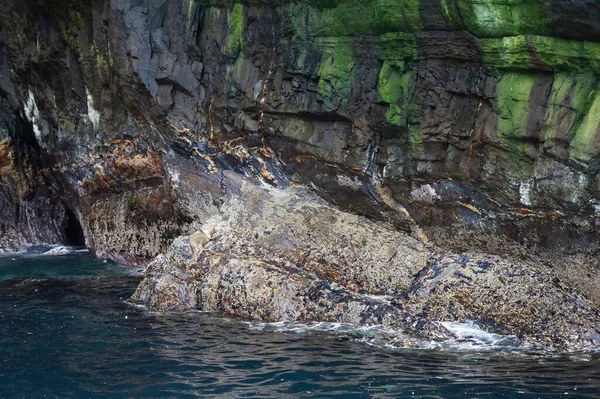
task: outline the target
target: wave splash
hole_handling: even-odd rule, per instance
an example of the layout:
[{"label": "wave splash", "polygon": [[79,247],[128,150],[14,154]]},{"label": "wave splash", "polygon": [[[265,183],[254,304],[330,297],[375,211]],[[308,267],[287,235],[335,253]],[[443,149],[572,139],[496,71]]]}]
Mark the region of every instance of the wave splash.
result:
[{"label": "wave splash", "polygon": [[409,336],[402,331],[379,325],[369,326],[360,326],[344,323],[322,322],[307,323],[293,322],[246,322],[250,329],[284,333],[309,334],[316,332],[325,332],[335,334],[341,339],[353,340],[376,346],[396,348],[431,349],[466,351],[531,350],[531,345],[522,343],[517,337],[492,333],[482,329],[474,322],[469,320],[464,322],[443,322],[439,323],[449,332],[448,339],[441,341],[428,340]]},{"label": "wave splash", "polygon": [[0,253],[0,256],[11,256],[15,255],[31,257],[40,256],[58,256],[75,254],[80,253],[88,253],[89,249],[82,247],[43,243],[27,243],[15,251],[11,252],[7,251]]}]

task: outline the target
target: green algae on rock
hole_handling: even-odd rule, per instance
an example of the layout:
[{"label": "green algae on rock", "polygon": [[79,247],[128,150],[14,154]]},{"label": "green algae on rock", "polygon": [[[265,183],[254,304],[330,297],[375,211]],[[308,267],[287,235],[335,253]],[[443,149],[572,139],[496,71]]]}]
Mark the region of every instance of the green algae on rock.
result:
[{"label": "green algae on rock", "polygon": [[230,21],[228,29],[227,44],[227,50],[229,55],[237,56],[241,49],[243,42],[244,18],[244,8],[242,4],[236,2],[233,7],[231,12]]},{"label": "green algae on rock", "polygon": [[[512,140],[522,138],[527,137],[527,125],[530,106],[530,98],[532,90],[536,82],[537,76],[531,73],[507,72],[503,74],[498,86],[498,103],[499,111],[498,134],[500,141],[507,144]],[[523,145],[527,145],[526,141]]]},{"label": "green algae on rock", "polygon": [[387,121],[392,125],[407,125],[408,114],[407,115],[411,100],[414,96],[414,86],[413,71],[409,71],[402,73],[390,64],[384,61],[379,75],[378,90],[382,100],[390,104],[386,116]]},{"label": "green algae on rock", "polygon": [[411,0],[350,0],[341,3],[336,7],[323,10],[320,15],[318,24],[313,31],[318,36],[332,36],[336,37],[358,35],[379,35],[390,32],[413,32],[421,30],[423,26],[420,19],[419,6],[419,1]]},{"label": "green algae on rock", "polygon": [[599,127],[600,125],[600,92],[595,89],[594,95],[586,114],[570,142],[571,157],[577,161],[586,164],[594,157],[595,157],[600,149]]},{"label": "green algae on rock", "polygon": [[560,158],[565,159],[569,159],[568,148],[568,143],[572,140],[575,133],[578,129],[583,119],[590,109],[590,103],[594,97],[594,93],[597,85],[597,78],[592,74],[577,75],[562,72],[564,73],[554,73],[554,79],[548,103],[547,113],[545,120],[545,128],[544,145],[550,153]]},{"label": "green algae on rock", "polygon": [[600,73],[599,65],[600,59],[600,43],[563,39],[545,36],[533,35],[518,35],[492,39],[478,39],[478,47],[482,54],[485,63],[498,69],[521,70],[563,71],[580,72],[589,71],[596,74]]},{"label": "green algae on rock", "polygon": [[452,26],[466,29],[479,37],[495,37],[512,36],[522,34],[535,34],[542,35],[548,32],[547,19],[542,1],[536,0],[461,0],[455,1],[441,0],[444,16]]},{"label": "green algae on rock", "polygon": [[347,103],[354,81],[354,64],[353,49],[351,45],[351,41],[340,39],[330,41],[320,40],[319,43],[323,53],[321,63],[318,72],[319,77],[318,88],[319,93],[322,97],[324,106],[327,111],[334,110]]}]

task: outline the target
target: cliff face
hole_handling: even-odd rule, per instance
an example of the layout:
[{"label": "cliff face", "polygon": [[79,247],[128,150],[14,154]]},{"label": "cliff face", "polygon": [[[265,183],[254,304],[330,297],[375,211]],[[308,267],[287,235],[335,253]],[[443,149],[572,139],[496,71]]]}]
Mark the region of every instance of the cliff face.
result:
[{"label": "cliff face", "polygon": [[521,247],[544,248],[539,257],[558,249],[560,256],[548,255],[559,271],[576,264],[586,292],[595,294],[600,206],[600,178],[597,173],[600,148],[600,5],[595,0],[362,0],[295,1],[273,0],[228,1],[154,0],[5,0],[0,9],[0,226],[3,247],[29,241],[85,243],[98,254],[131,264],[143,263],[166,249],[176,236],[193,232],[220,210],[226,199],[236,195],[239,175],[280,188],[303,184],[342,209],[382,221],[436,244],[462,250],[474,248],[502,254],[521,254]]},{"label": "cliff face", "polygon": [[[563,348],[585,348],[600,344],[598,233],[600,210],[599,151],[600,147],[600,4],[591,0],[362,0],[295,1],[87,0],[5,0],[0,7],[0,249],[12,249],[26,242],[84,243],[98,254],[128,264],[143,264],[168,249],[150,265],[134,299],[156,309],[204,309],[266,320],[326,320],[385,325],[436,340],[449,336],[439,321],[472,319],[488,330],[514,335],[530,343]],[[191,252],[188,238],[173,239],[196,231],[206,222],[217,227],[217,234],[201,254]],[[448,250],[477,251],[458,255]]]}]

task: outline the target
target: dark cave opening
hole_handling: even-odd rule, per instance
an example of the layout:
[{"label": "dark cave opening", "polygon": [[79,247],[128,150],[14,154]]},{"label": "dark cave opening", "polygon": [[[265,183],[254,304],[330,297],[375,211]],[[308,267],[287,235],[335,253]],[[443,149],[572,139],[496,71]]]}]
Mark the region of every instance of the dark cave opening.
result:
[{"label": "dark cave opening", "polygon": [[85,238],[83,230],[80,223],[78,219],[75,215],[71,210],[67,208],[66,212],[67,220],[67,224],[64,231],[66,240],[66,244],[72,246],[85,246]]}]

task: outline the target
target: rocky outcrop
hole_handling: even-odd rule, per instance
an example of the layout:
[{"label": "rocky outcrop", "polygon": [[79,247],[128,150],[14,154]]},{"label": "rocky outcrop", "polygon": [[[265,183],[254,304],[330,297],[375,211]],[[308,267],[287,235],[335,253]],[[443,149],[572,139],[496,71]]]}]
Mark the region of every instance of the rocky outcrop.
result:
[{"label": "rocky outcrop", "polygon": [[446,321],[474,321],[487,331],[510,336],[524,344],[557,349],[586,349],[600,344],[600,315],[592,302],[574,292],[549,269],[533,262],[516,261],[475,253],[459,254],[440,251],[397,231],[390,225],[340,211],[305,190],[264,189],[247,182],[242,184],[239,196],[224,205],[224,213],[209,220],[217,232],[199,253],[193,250],[189,237],[178,237],[164,255],[159,255],[145,270],[146,276],[131,299],[157,311],[199,310],[223,313],[253,320],[335,322],[382,326],[401,332],[404,340],[390,334],[390,344],[419,346],[418,338],[442,340],[453,338],[453,333],[443,326]]},{"label": "rocky outcrop", "polygon": [[[28,1],[6,0],[0,8],[0,246],[7,248],[27,242],[84,243],[98,255],[133,265],[144,265],[169,247],[175,237],[191,234],[209,220],[226,216],[233,201],[246,201],[242,177],[281,190],[304,186],[318,195],[309,201],[329,209],[319,217],[332,222],[304,225],[296,216],[264,200],[237,212],[225,231],[272,231],[279,224],[293,233],[240,237],[254,253],[249,258],[271,265],[281,278],[295,274],[271,261],[269,247],[299,252],[308,259],[300,269],[341,285],[350,299],[357,291],[408,296],[424,259],[445,251],[473,251],[501,256],[511,268],[524,268],[550,282],[549,272],[565,284],[561,292],[577,291],[596,308],[600,297],[598,226],[600,218],[599,139],[600,10],[595,1],[381,0],[290,1],[282,0],[110,0]],[[442,311],[451,297],[427,295],[432,305],[415,312],[430,320],[461,319],[467,314]],[[376,223],[360,227],[365,244],[345,253],[352,243],[335,234],[334,228],[357,230],[349,214]],[[496,277],[484,280],[472,279],[498,295],[504,285]],[[245,267],[245,258],[222,261],[219,267]],[[405,232],[417,247],[409,259]],[[249,227],[258,214],[265,225]],[[539,299],[551,308],[551,295]],[[402,254],[393,256],[395,246],[403,248]],[[497,277],[507,277],[502,265]],[[234,245],[223,252],[242,250]],[[571,318],[565,323],[586,324]],[[363,268],[344,266],[362,263]]]}]

